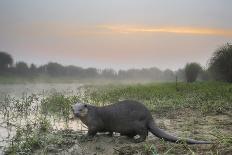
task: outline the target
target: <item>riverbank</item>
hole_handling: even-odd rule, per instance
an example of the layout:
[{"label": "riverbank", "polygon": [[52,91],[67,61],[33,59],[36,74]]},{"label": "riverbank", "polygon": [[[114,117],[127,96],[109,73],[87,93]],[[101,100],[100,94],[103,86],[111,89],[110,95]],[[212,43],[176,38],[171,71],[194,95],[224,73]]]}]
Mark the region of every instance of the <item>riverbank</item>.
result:
[{"label": "riverbank", "polygon": [[[45,96],[38,102],[36,99],[37,95],[28,97],[21,100],[13,100],[9,98],[3,102],[7,110],[3,110],[7,115],[7,111],[12,110],[19,116],[27,120],[27,124],[18,125],[16,133],[9,146],[4,149],[9,154],[13,154],[19,151],[23,154],[37,154],[41,153],[53,154],[72,153],[79,152],[79,154],[150,154],[227,154],[232,153],[232,139],[231,135],[232,125],[232,105],[232,85],[227,83],[215,82],[200,82],[192,84],[178,83],[179,84],[171,83],[125,84],[91,85],[83,86],[81,91],[68,95],[70,93],[58,92]],[[70,120],[70,107],[73,103],[78,102],[88,103],[99,106],[110,104],[125,99],[130,99],[139,101],[145,104],[152,113],[160,128],[174,135],[185,138],[213,141],[216,144],[208,145],[198,145],[190,146],[183,144],[172,144],[163,141],[150,134],[148,138],[145,142],[137,144],[133,144],[125,137],[120,137],[117,133],[112,137],[107,137],[104,135],[99,135],[90,141],[86,141],[82,138],[85,134],[86,128],[80,129],[72,128],[73,120]],[[55,129],[53,121],[51,117],[55,119],[55,121],[62,120],[64,128]],[[29,115],[37,113],[37,119],[31,120]],[[9,124],[14,125],[18,124],[9,119]],[[38,107],[31,108],[37,103]]]}]

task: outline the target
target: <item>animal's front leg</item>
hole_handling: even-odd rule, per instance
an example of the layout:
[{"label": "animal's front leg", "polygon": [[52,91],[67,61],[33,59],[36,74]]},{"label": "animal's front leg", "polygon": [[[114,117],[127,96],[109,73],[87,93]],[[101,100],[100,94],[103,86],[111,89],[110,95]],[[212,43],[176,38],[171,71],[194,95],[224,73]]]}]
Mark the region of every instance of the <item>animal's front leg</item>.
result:
[{"label": "animal's front leg", "polygon": [[85,141],[90,141],[94,139],[92,138],[96,135],[97,131],[93,129],[89,128],[87,134],[82,137],[82,140]]},{"label": "animal's front leg", "polygon": [[92,137],[94,137],[97,133],[97,128],[92,126],[90,126],[89,125],[88,130],[87,136]]},{"label": "animal's front leg", "polygon": [[91,130],[91,127],[88,131],[87,136],[90,137],[94,137],[96,135],[97,131],[96,130],[92,128]]}]

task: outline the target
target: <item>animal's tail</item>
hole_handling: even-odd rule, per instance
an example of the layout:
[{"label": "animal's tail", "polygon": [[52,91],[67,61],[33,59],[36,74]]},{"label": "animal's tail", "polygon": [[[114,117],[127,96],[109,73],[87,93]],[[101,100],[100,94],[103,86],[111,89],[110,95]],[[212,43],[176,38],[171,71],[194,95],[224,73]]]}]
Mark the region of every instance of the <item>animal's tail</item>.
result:
[{"label": "animal's tail", "polygon": [[148,127],[150,131],[151,132],[156,136],[159,138],[164,139],[166,141],[168,141],[176,143],[180,143],[195,144],[212,144],[212,142],[203,141],[199,141],[191,139],[184,139],[180,138],[170,135],[159,128],[158,128],[153,120],[151,120],[148,125]]}]

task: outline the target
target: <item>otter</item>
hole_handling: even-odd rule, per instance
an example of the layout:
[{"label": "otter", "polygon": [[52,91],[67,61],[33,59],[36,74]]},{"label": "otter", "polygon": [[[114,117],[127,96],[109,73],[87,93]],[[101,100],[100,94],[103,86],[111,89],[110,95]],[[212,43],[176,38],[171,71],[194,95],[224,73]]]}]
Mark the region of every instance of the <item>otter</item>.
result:
[{"label": "otter", "polygon": [[[176,143],[199,144],[211,144],[212,142],[205,141],[201,141],[190,139],[184,139],[173,136],[169,134],[158,128],[149,110],[141,103],[136,101],[130,100],[125,100],[107,106],[99,107],[87,104],[81,103],[76,103],[72,108],[74,116],[78,118],[88,127],[88,131],[87,136],[91,137],[95,136],[97,132],[109,132],[112,136],[113,132],[115,132],[133,139],[134,142],[138,143],[144,141],[148,135],[148,131],[149,131],[156,136],[164,140]],[[140,138],[133,138],[138,135]]]}]

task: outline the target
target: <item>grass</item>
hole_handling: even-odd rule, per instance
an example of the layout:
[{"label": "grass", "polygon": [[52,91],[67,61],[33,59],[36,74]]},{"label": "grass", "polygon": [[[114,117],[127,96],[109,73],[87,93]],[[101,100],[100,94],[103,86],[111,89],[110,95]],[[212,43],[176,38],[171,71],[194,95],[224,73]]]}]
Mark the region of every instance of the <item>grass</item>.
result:
[{"label": "grass", "polygon": [[36,153],[38,154],[57,153],[63,150],[67,150],[77,143],[76,139],[80,139],[81,135],[80,133],[69,130],[52,131],[51,129],[46,131],[45,132],[44,127],[42,130],[37,128],[29,132],[29,134],[27,130],[17,130],[16,136],[12,139],[12,142],[8,147],[5,152],[6,155],[13,155],[17,154],[28,155]]},{"label": "grass", "polygon": [[[185,127],[191,133],[194,127],[198,129],[208,123],[207,116],[217,116],[226,114],[231,119],[232,105],[232,84],[217,82],[198,82],[193,84],[178,83],[177,87],[175,83],[164,83],[134,84],[127,85],[119,84],[115,84],[87,86],[80,93],[73,96],[66,96],[60,93],[55,93],[39,100],[36,95],[23,97],[19,100],[6,96],[0,109],[6,118],[9,124],[16,124],[13,119],[18,116],[27,121],[16,126],[16,135],[12,138],[9,146],[5,148],[6,154],[32,154],[37,150],[44,152],[56,152],[61,149],[69,148],[74,145],[77,141],[80,141],[80,134],[70,131],[67,126],[66,130],[60,131],[54,131],[51,127],[50,116],[62,118],[68,125],[71,105],[76,102],[82,102],[100,106],[113,103],[121,100],[128,99],[136,100],[145,104],[149,109],[153,113],[159,118],[170,118],[175,121],[179,128]],[[174,154],[182,152],[184,154],[195,154],[195,152],[205,152],[213,154],[218,154],[224,150],[232,152],[232,136],[228,133],[217,130],[213,131],[213,127],[209,127],[217,144],[214,148],[208,148],[189,146],[182,144],[171,144],[164,142],[160,144],[160,141],[152,142],[148,141],[140,145],[116,149],[119,151],[124,151],[128,152],[137,150],[146,154]],[[210,125],[216,127],[220,126],[223,130],[228,128],[229,131],[232,127],[231,123],[223,125],[213,119],[213,124]],[[192,121],[188,120],[189,122],[184,125],[180,123],[186,121],[185,118],[198,114]],[[36,117],[32,121],[31,115],[36,113]],[[13,115],[8,111],[15,111]],[[199,117],[205,118],[206,120],[199,119]]]},{"label": "grass", "polygon": [[150,110],[158,113],[162,113],[168,111],[171,109],[190,108],[201,111],[203,113],[220,113],[230,111],[232,108],[231,104],[232,102],[232,85],[225,83],[209,82],[205,83],[194,83],[192,84],[180,83],[176,86],[174,83],[156,84],[132,85],[124,86],[126,85],[110,85],[106,87],[100,87],[97,91],[89,92],[88,94],[90,102],[101,105],[108,104],[116,102],[120,100],[128,99],[137,100],[144,103]]}]

